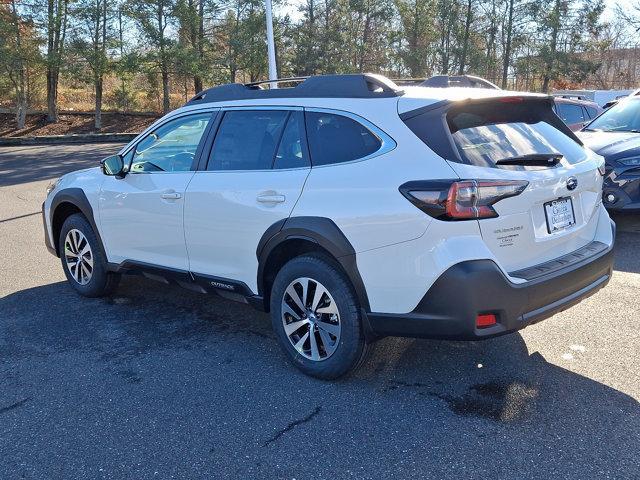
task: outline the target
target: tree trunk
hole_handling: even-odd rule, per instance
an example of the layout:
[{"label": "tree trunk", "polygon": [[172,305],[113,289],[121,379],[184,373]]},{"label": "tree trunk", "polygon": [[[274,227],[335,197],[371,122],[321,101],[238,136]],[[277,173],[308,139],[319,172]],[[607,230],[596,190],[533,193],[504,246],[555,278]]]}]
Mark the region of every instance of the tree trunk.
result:
[{"label": "tree trunk", "polygon": [[55,21],[54,22],[55,6],[55,0],[48,0],[47,27],[47,69],[46,73],[47,85],[47,122],[57,122],[58,118],[56,97],[57,93],[57,81],[54,77],[54,67],[53,63],[54,51]]},{"label": "tree trunk", "polygon": [[202,91],[203,89],[203,83],[202,79],[199,75],[195,75],[193,81],[194,79],[194,89],[196,94]]},{"label": "tree trunk", "polygon": [[24,128],[26,121],[27,104],[25,92],[25,67],[22,55],[22,44],[21,39],[19,17],[17,12],[15,0],[11,0],[13,20],[15,22],[16,48],[19,55],[17,59],[17,63],[18,78],[15,85],[16,93],[16,119],[17,127],[19,130]]},{"label": "tree trunk", "polygon": [[415,0],[413,6],[414,7],[410,34],[407,39],[407,44],[410,54],[407,60],[407,66],[412,78],[417,78],[422,74],[420,67],[421,63],[418,58],[419,53],[418,48],[418,34],[420,20],[419,7],[419,0]]},{"label": "tree trunk", "polygon": [[316,28],[315,21],[316,20],[315,13],[315,7],[314,0],[307,0],[308,20],[308,36],[306,40],[306,56],[304,66],[303,75],[311,75],[317,72],[317,60],[314,55],[314,48]]},{"label": "tree trunk", "polygon": [[438,7],[438,15],[441,23],[440,28],[440,50],[441,74],[449,74],[450,54],[451,19],[450,4],[444,0],[439,0]]},{"label": "tree trunk", "polygon": [[513,33],[513,26],[514,4],[515,0],[509,0],[508,17],[505,47],[503,55],[502,81],[501,86],[504,90],[507,86],[508,72],[511,60],[512,37]]},{"label": "tree trunk", "polygon": [[197,69],[193,76],[193,81],[194,89],[196,94],[203,90],[203,82],[199,70],[202,66],[203,60],[203,50],[204,22],[203,16],[204,14],[204,0],[198,0],[197,7],[193,2],[195,0],[189,0],[188,4],[190,13],[193,13],[195,18],[191,18],[189,22],[190,38],[191,45],[197,55]]},{"label": "tree trunk", "polygon": [[555,0],[555,5],[552,14],[551,24],[552,28],[551,36],[551,40],[549,48],[549,54],[546,60],[545,69],[543,76],[542,92],[548,93],[550,84],[550,81],[553,74],[553,70],[555,63],[555,59],[557,52],[557,43],[560,26],[560,16],[561,0]]},{"label": "tree trunk", "polygon": [[[122,10],[120,7],[118,10],[118,25],[119,41],[119,45],[120,59],[124,58],[124,52],[123,29],[122,14]],[[123,104],[122,104],[124,112],[128,111],[128,106],[126,100],[126,85],[125,76],[123,72],[120,79],[121,81],[121,86],[122,94]]]},{"label": "tree trunk", "polygon": [[101,76],[96,80],[95,85],[95,119],[94,124],[96,132],[100,131],[102,126],[101,119],[101,113],[103,90],[103,80]]},{"label": "tree trunk", "polygon": [[166,20],[164,16],[164,4],[161,2],[157,11],[157,16],[159,37],[160,57],[160,66],[162,78],[163,90],[163,113],[168,113],[170,109],[169,86],[169,73],[168,60],[165,45],[165,39],[164,32],[166,25]]},{"label": "tree trunk", "polygon": [[68,0],[48,0],[47,35],[47,98],[47,122],[58,122],[58,110],[57,99],[59,74],[66,33]]},{"label": "tree trunk", "polygon": [[51,67],[47,67],[47,72],[46,76],[47,80],[47,122],[54,123],[58,121],[57,96],[57,91],[58,77],[55,69]]},{"label": "tree trunk", "polygon": [[25,128],[26,121],[27,107],[26,101],[22,101],[24,102],[17,104],[16,117],[17,129],[20,130],[24,128]]},{"label": "tree trunk", "polygon": [[163,95],[163,113],[168,113],[170,109],[169,83],[169,74],[165,64],[162,67],[162,73]]},{"label": "tree trunk", "polygon": [[465,27],[463,41],[463,47],[459,66],[458,75],[463,75],[464,73],[469,42],[470,30],[471,25],[472,21],[472,0],[467,0],[467,10],[465,22]]}]

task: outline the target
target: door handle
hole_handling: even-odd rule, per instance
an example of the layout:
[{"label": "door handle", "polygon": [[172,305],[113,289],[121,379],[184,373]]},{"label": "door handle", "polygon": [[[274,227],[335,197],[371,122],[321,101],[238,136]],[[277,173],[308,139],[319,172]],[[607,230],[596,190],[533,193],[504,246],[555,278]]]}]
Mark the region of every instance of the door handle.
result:
[{"label": "door handle", "polygon": [[182,196],[180,193],[176,192],[169,192],[161,194],[161,198],[164,199],[171,199],[176,200],[181,198]]},{"label": "door handle", "polygon": [[263,194],[257,196],[257,201],[261,203],[281,203],[285,202],[286,198],[284,195],[278,194]]}]

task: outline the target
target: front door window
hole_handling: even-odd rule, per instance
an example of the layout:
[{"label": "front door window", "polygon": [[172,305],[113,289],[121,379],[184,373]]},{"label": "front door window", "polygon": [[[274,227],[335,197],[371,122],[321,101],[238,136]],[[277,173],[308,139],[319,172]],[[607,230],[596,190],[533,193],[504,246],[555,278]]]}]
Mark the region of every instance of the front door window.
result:
[{"label": "front door window", "polygon": [[178,118],[163,125],[150,133],[136,146],[130,169],[130,173],[141,173],[190,171],[201,138],[211,118],[211,113],[203,113]]}]

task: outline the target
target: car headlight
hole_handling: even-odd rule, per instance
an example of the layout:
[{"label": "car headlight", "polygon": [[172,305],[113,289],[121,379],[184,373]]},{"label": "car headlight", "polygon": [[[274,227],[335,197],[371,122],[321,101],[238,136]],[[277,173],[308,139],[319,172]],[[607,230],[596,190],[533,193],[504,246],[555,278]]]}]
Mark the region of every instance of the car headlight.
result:
[{"label": "car headlight", "polygon": [[46,190],[46,195],[49,196],[51,192],[55,189],[58,183],[59,179],[57,179],[52,181],[47,185]]},{"label": "car headlight", "polygon": [[640,156],[635,156],[637,157],[631,157],[620,159],[617,160],[618,163],[628,166],[640,166]]}]

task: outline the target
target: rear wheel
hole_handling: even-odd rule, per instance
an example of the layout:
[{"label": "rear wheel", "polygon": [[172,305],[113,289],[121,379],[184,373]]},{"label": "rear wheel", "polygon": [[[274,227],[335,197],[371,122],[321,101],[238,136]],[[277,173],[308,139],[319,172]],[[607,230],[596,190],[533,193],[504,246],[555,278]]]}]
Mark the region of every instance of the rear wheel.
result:
[{"label": "rear wheel", "polygon": [[367,350],[359,307],[355,295],[347,278],[332,260],[323,256],[310,255],[296,258],[290,261],[278,272],[271,293],[271,314],[273,327],[280,344],[292,363],[305,373],[312,376],[325,379],[332,379],[342,376],[357,367],[363,359]]},{"label": "rear wheel", "polygon": [[60,232],[59,243],[59,252],[64,272],[70,285],[81,295],[89,297],[97,297],[108,295],[116,288],[120,278],[119,274],[108,272],[106,259],[98,239],[90,224],[83,215],[78,213],[69,216],[65,221]]}]

